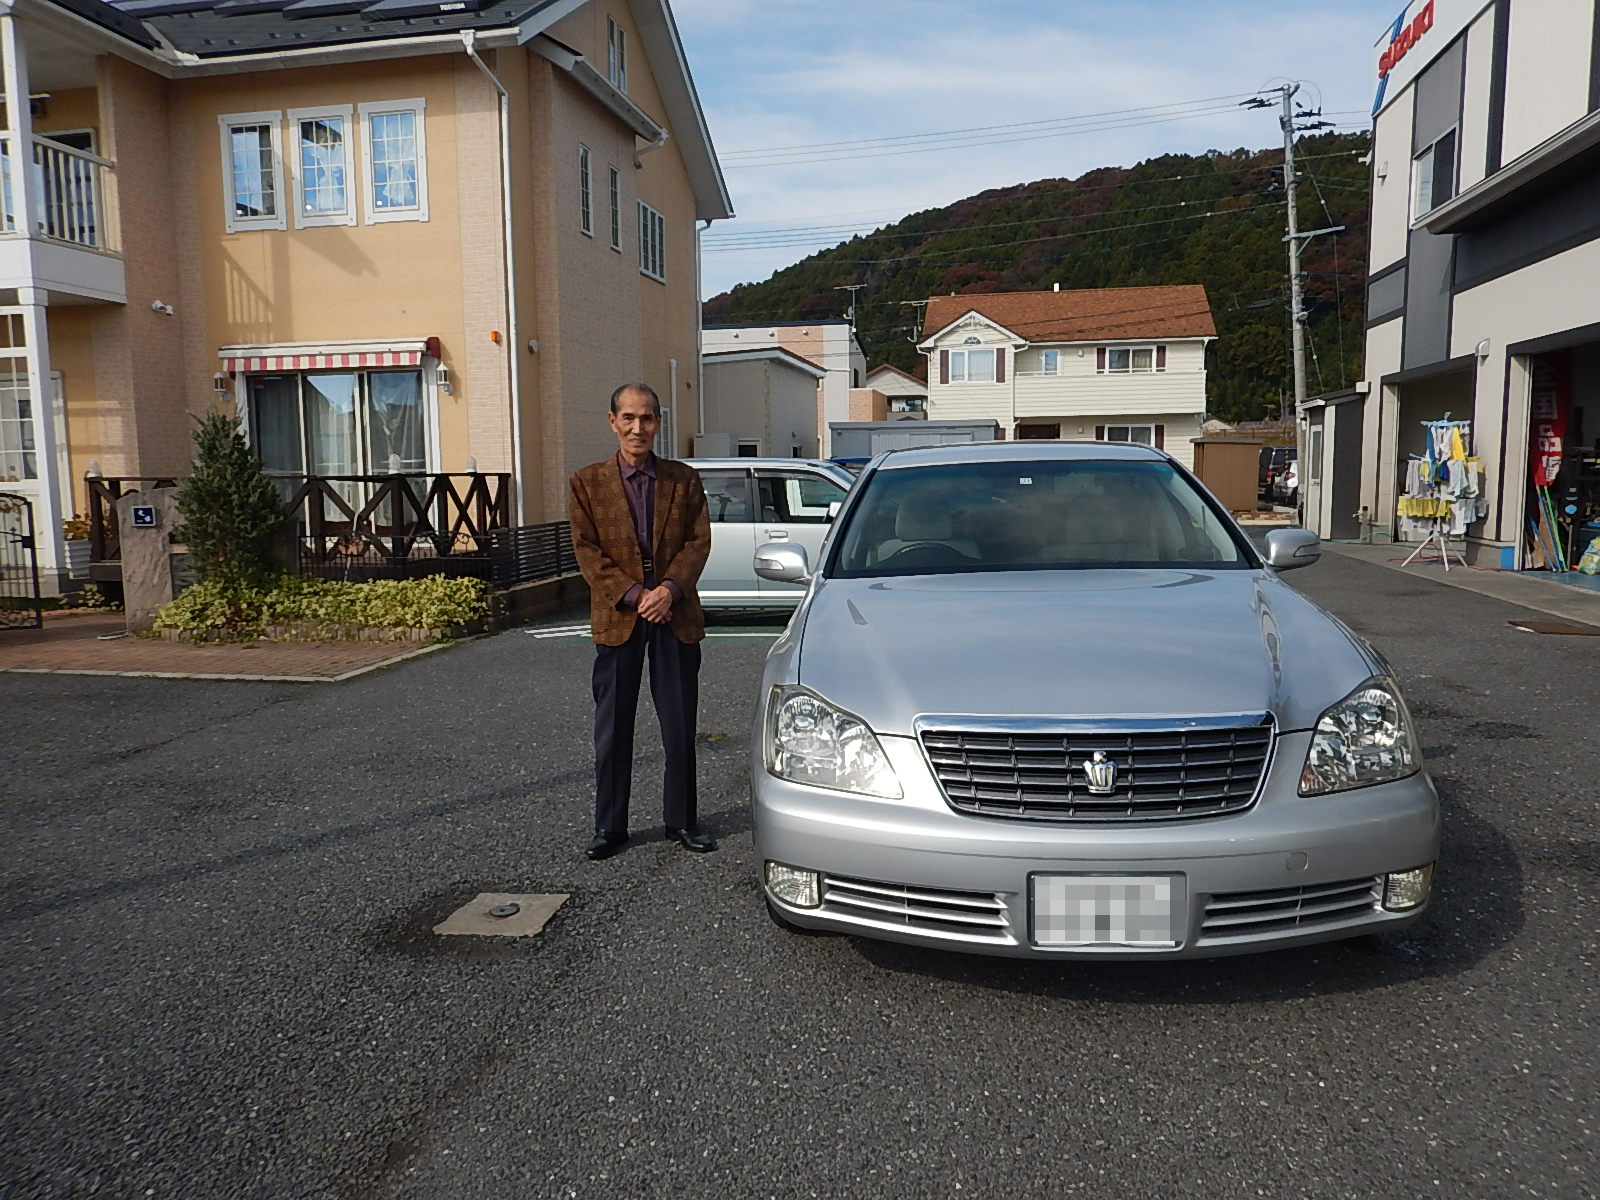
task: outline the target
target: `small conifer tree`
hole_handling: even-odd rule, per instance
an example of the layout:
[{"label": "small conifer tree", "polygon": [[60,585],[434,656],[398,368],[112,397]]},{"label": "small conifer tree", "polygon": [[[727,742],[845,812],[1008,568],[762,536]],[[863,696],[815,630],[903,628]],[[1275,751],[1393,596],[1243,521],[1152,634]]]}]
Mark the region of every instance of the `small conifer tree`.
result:
[{"label": "small conifer tree", "polygon": [[235,418],[215,411],[199,420],[193,435],[196,448],[192,471],[180,488],[177,497],[184,521],[175,534],[188,545],[191,563],[201,579],[233,592],[269,585],[280,573],[271,554],[275,535],[285,516],[278,488],[262,471],[260,460],[247,443]]}]

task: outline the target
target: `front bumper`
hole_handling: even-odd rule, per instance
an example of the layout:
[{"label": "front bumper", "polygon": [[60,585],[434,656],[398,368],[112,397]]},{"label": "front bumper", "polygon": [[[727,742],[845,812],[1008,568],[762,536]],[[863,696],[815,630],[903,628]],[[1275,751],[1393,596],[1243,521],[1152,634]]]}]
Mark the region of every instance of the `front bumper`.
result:
[{"label": "front bumper", "polygon": [[[1022,957],[1185,958],[1254,952],[1400,928],[1420,918],[1427,903],[1399,913],[1382,908],[1384,876],[1436,862],[1440,829],[1438,799],[1426,774],[1323,797],[1300,797],[1296,789],[1310,734],[1280,735],[1257,802],[1242,813],[1183,821],[1119,824],[1060,824],[971,816],[949,808],[915,739],[879,737],[906,793],[900,802],[870,799],[778,780],[755,762],[751,779],[757,858],[820,873],[820,905],[797,908],[767,893],[771,905],[792,925],[971,952]],[[1034,939],[1032,899],[1039,877],[1051,875],[1158,877],[1170,880],[1172,945],[1039,945]]]}]

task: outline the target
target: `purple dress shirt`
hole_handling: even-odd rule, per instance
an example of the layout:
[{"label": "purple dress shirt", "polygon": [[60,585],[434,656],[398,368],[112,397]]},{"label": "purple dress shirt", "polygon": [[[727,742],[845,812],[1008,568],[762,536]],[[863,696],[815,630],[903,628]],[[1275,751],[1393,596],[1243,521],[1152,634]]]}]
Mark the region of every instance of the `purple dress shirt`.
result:
[{"label": "purple dress shirt", "polygon": [[[636,608],[640,596],[647,587],[654,587],[657,581],[659,564],[652,563],[652,542],[656,476],[656,458],[653,453],[642,466],[635,466],[627,461],[619,451],[617,459],[623,485],[633,518],[642,560],[647,564],[647,576],[644,584],[634,584],[623,597],[622,608]],[[676,601],[682,599],[681,591],[675,582],[669,580],[666,584]]]}]

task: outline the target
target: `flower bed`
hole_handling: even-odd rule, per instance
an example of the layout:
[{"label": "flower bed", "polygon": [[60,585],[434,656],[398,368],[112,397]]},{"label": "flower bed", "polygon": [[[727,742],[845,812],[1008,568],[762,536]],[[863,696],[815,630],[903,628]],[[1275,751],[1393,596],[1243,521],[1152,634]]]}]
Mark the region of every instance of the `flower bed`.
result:
[{"label": "flower bed", "polygon": [[489,608],[482,580],[437,576],[356,583],[285,577],[268,589],[225,588],[204,580],[155,612],[152,631],[164,639],[189,641],[268,640],[346,640],[426,642],[476,633],[484,629]]}]

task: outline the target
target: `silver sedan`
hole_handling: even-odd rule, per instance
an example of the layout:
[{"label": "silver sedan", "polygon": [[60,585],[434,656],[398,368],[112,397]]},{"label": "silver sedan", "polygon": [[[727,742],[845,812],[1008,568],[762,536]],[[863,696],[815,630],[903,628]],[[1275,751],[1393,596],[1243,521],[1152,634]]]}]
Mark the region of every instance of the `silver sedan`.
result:
[{"label": "silver sedan", "polygon": [[1099,443],[999,443],[893,452],[876,459],[855,485],[816,560],[791,542],[760,546],[755,570],[769,580],[808,584],[802,603],[767,658],[750,764],[755,837],[766,901],[781,924],[997,955],[1127,958],[1195,957],[1262,950],[1401,928],[1426,911],[1439,844],[1439,809],[1404,701],[1388,663],[1344,625],[1279,579],[1279,572],[1316,561],[1319,541],[1302,529],[1269,532],[1263,556],[1211,495],[1169,456],[1148,447]]}]

